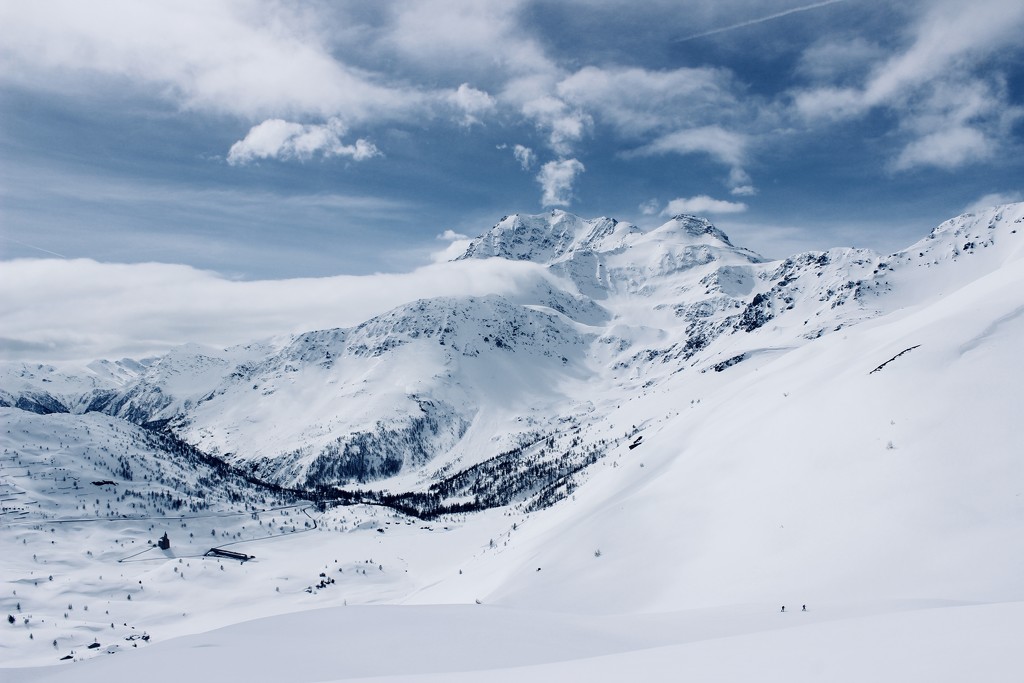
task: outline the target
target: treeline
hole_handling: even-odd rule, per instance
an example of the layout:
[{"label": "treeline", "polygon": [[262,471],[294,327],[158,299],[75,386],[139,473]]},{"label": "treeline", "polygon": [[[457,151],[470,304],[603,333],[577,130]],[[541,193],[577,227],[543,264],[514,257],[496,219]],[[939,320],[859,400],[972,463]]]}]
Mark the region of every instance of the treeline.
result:
[{"label": "treeline", "polygon": [[373,431],[355,433],[342,437],[327,445],[308,467],[305,479],[305,488],[312,489],[326,485],[354,482],[363,483],[396,475],[404,469],[421,465],[434,458],[438,450],[460,439],[470,425],[449,406],[441,402],[419,399],[418,403],[421,413],[396,427],[387,426],[379,421]]},{"label": "treeline", "polygon": [[578,485],[575,475],[601,458],[606,452],[608,443],[604,440],[585,446],[577,433],[563,448],[558,448],[558,439],[553,435],[533,443],[522,443],[487,460],[446,476],[430,485],[426,491],[393,493],[386,490],[339,489],[321,484],[314,488],[312,497],[324,506],[332,504],[367,504],[387,506],[408,515],[423,519],[431,519],[450,514],[474,512],[520,503],[525,504],[528,512],[545,508],[571,495]]}]

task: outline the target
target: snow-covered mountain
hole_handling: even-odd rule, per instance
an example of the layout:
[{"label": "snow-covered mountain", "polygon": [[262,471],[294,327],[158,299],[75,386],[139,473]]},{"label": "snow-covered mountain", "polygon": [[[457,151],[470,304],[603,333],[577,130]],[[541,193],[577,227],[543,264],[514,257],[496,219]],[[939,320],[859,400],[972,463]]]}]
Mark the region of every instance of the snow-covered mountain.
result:
[{"label": "snow-covered mountain", "polygon": [[[106,681],[142,670],[159,680],[181,680],[218,655],[260,680],[285,665],[270,643],[288,633],[289,648],[305,648],[300,679],[325,680],[426,671],[424,680],[514,680],[543,666],[539,681],[591,677],[675,680],[679,661],[696,662],[707,678],[757,678],[752,661],[787,672],[790,661],[826,652],[825,679],[854,680],[878,673],[844,664],[861,660],[863,642],[901,662],[880,679],[923,679],[904,654],[936,662],[946,679],[1012,680],[1024,664],[1015,637],[1024,622],[1024,465],[1016,425],[1024,376],[1024,203],[953,218],[908,249],[889,255],[839,248],[771,262],[738,247],[707,221],[682,215],[649,232],[608,219],[586,220],[561,212],[505,218],[470,244],[460,259],[529,259],[546,271],[512,294],[415,300],[352,328],[324,330],[223,350],[184,345],[159,358],[94,363],[85,368],[0,364],[0,526],[0,603],[14,621],[0,631],[0,660],[23,666],[149,646],[138,658],[101,658],[51,675]],[[258,559],[242,563],[204,556],[209,547],[226,545]],[[322,634],[355,645],[336,656]],[[467,661],[465,642],[478,634],[485,643]],[[36,680],[33,670],[4,669],[18,680]],[[152,544],[164,532],[172,538],[169,551]],[[393,612],[354,607],[385,602]]]},{"label": "snow-covered mountain", "polygon": [[[919,243],[887,257],[862,249],[831,249],[772,262],[734,244],[706,219],[678,215],[651,232],[607,218],[587,220],[562,211],[504,218],[472,242],[458,259],[525,259],[546,267],[552,277],[511,297],[440,298],[412,302],[351,328],[304,333],[283,344],[257,343],[220,351],[187,344],[155,359],[96,362],[83,372],[62,372],[52,367],[7,364],[0,379],[0,403],[42,413],[103,411],[134,423],[161,426],[202,450],[272,483],[309,489],[384,480],[378,488],[420,494],[452,488],[442,482],[488,462],[514,461],[509,477],[536,476],[519,450],[547,439],[565,463],[554,477],[527,488],[533,496],[570,475],[613,442],[599,429],[624,398],[659,387],[678,373],[719,372],[757,356],[773,356],[908,306],[924,304],[989,274],[1020,258],[1020,204],[948,221]],[[512,485],[501,476],[491,476],[483,499],[505,503],[518,498],[496,493]]]}]

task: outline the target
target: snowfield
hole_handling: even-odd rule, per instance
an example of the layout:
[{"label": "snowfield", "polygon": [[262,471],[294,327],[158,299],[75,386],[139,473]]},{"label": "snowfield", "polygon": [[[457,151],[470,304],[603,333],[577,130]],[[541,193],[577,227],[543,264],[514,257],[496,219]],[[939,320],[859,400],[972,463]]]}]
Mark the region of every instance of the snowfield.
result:
[{"label": "snowfield", "polygon": [[[1024,443],[1018,429],[1024,373],[1024,204],[1012,204],[947,221],[919,243],[893,255],[841,248],[772,262],[738,247],[706,220],[680,216],[650,233],[607,219],[587,221],[563,212],[502,219],[461,257],[531,260],[549,271],[514,294],[413,301],[352,329],[320,331],[228,350],[180,347],[166,357],[71,368],[7,363],[0,374],[0,676],[5,681],[174,680],[213,676],[260,681],[510,681],[514,680],[1017,681],[1024,670]],[[253,557],[206,556],[212,547]]]},{"label": "snowfield", "polygon": [[1024,614],[1022,603],[991,605],[882,605],[857,609],[829,607],[830,617],[799,613],[782,617],[749,608],[726,608],[644,618],[599,619],[471,606],[396,607],[392,606],[333,608],[256,620],[199,635],[189,636],[120,657],[98,658],[75,666],[40,670],[10,669],[9,681],[104,681],[136,675],[158,683],[219,675],[238,680],[361,681],[558,681],[687,680],[832,681],[894,680],[901,681],[1017,681],[1020,672],[1019,627]]}]

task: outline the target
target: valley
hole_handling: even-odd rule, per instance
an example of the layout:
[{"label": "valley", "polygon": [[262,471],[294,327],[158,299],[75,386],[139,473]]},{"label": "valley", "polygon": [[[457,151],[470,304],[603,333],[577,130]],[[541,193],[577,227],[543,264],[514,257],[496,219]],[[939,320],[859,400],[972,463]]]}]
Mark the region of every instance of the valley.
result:
[{"label": "valley", "polygon": [[[521,260],[541,266],[512,293],[414,300],[353,327],[312,331],[221,350],[186,344],[160,357],[98,361],[85,366],[6,362],[0,366],[0,610],[11,618],[0,631],[4,680],[105,680],[144,670],[154,680],[176,680],[212,667],[305,680],[507,680],[567,678],[677,680],[665,660],[685,662],[699,680],[721,673],[770,680],[861,680],[883,665],[890,681],[914,676],[913,656],[932,657],[931,680],[960,680],[972,671],[985,680],[1005,680],[1024,663],[1009,637],[1023,624],[1024,467],[1016,425],[1024,376],[1019,356],[1024,320],[1024,203],[956,217],[907,249],[887,255],[846,247],[770,261],[738,246],[707,220],[683,214],[648,232],[608,218],[587,220],[562,211],[504,217],[456,259]],[[819,664],[788,671],[785,658],[808,657]],[[874,643],[872,661],[858,659],[858,643]],[[253,557],[209,556],[212,548]],[[294,652],[277,665],[271,651]]]}]

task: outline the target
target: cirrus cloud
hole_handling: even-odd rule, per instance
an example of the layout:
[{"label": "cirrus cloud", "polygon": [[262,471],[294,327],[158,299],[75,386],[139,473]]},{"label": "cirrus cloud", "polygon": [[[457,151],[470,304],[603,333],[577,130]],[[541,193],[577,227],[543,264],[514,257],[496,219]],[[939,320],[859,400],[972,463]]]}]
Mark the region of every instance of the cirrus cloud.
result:
[{"label": "cirrus cloud", "polygon": [[[864,116],[878,108],[894,114],[905,143],[889,167],[903,172],[919,167],[934,167],[949,170],[992,157],[1000,142],[1008,139],[1016,122],[1024,117],[1024,109],[1010,103],[1005,81],[998,70],[977,68],[1001,50],[1019,48],[1020,31],[1024,28],[1024,5],[1014,0],[978,0],[969,4],[950,0],[938,0],[927,5],[908,32],[908,46],[887,56],[882,50],[857,39],[824,48],[825,54],[840,55],[824,70],[810,71],[812,77],[830,80],[792,93],[795,111],[809,121],[839,122]],[[808,72],[806,64],[824,49],[816,45],[805,55],[803,71]]]}]

